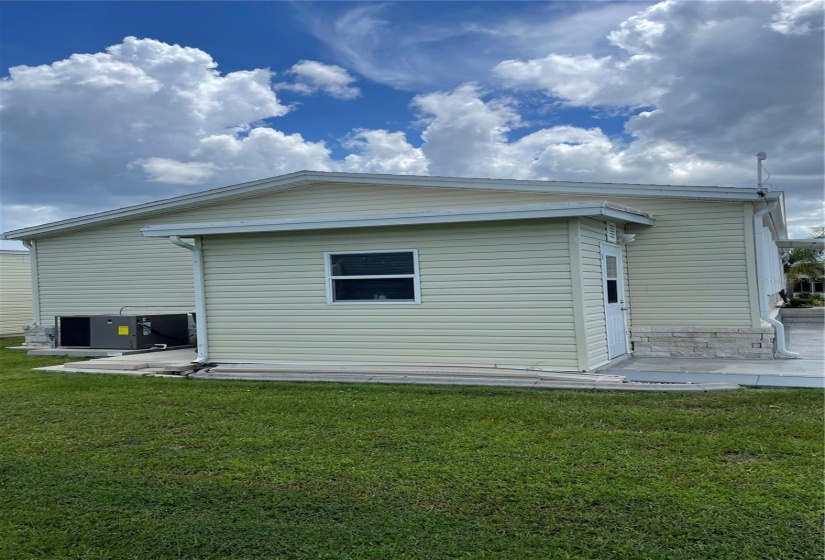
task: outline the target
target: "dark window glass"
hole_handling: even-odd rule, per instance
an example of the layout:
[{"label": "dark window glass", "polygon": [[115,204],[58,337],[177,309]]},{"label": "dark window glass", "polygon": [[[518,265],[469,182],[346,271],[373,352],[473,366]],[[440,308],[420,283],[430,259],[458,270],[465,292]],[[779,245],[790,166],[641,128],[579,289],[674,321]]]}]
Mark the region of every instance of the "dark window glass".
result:
[{"label": "dark window glass", "polygon": [[331,255],[331,272],[333,277],[346,276],[400,275],[407,274],[414,274],[414,260],[412,252],[399,252],[397,253],[344,254]]},{"label": "dark window glass", "polygon": [[617,280],[609,280],[609,278],[606,282],[607,290],[607,303],[618,303],[618,291]]},{"label": "dark window glass", "polygon": [[383,279],[377,278],[373,279],[333,280],[333,301],[415,301],[414,278],[391,278]]}]

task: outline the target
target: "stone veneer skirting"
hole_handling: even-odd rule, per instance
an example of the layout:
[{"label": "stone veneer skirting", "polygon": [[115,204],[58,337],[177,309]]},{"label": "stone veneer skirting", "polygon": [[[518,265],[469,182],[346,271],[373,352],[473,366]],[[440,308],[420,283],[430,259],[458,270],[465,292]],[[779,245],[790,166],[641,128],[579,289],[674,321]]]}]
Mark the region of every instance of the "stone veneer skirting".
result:
[{"label": "stone veneer skirting", "polygon": [[632,354],[636,357],[678,357],[701,358],[773,359],[774,335],[772,327],[753,328],[736,327],[632,327],[631,334]]}]

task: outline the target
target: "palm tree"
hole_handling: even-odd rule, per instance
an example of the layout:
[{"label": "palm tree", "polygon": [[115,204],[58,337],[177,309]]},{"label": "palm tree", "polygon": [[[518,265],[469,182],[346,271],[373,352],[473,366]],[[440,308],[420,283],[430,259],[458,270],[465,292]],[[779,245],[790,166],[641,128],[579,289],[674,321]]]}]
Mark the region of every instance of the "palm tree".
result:
[{"label": "palm tree", "polygon": [[[823,255],[823,250],[811,248],[797,248],[789,250],[788,254],[788,258],[785,271],[788,281],[793,284],[805,278],[813,280],[825,277],[825,255]],[[825,237],[825,227],[819,227],[817,228],[810,228],[813,234],[814,238],[821,238]]]}]

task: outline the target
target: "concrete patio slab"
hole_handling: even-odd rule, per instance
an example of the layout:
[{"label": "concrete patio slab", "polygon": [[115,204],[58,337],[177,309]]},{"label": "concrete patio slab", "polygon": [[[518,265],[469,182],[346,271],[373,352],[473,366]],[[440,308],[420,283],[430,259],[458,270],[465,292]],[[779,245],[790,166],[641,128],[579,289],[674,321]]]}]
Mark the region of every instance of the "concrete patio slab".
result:
[{"label": "concrete patio slab", "polygon": [[198,370],[192,362],[196,357],[193,349],[160,351],[144,354],[110,357],[36,369],[44,371],[162,377],[174,377],[179,379],[271,381],[294,382],[370,383],[446,386],[476,386],[555,390],[562,389],[596,391],[608,390],[670,392],[698,392],[739,389],[738,385],[727,383],[711,383],[669,384],[629,382],[624,376],[602,373],[591,374],[491,368],[420,366],[352,365],[339,366],[327,364],[223,364]]},{"label": "concrete patio slab", "polygon": [[444,385],[462,385],[546,389],[676,391],[726,390],[741,386],[825,388],[825,330],[817,326],[798,325],[787,329],[789,349],[801,353],[798,359],[753,360],[719,359],[635,358],[610,364],[608,369],[594,373],[559,372],[497,368],[432,366],[344,365],[294,363],[260,364],[221,364],[202,369],[193,364],[196,354],[193,348],[154,351],[107,357],[40,369],[51,371],[173,376],[200,379],[357,383],[390,383]]},{"label": "concrete patio slab", "polygon": [[633,358],[603,371],[603,373],[626,376],[630,381],[669,383],[667,382],[683,383],[728,382],[750,387],[825,388],[825,331],[821,326],[795,325],[786,329],[787,345],[790,350],[799,353],[799,357],[794,359],[754,360],[673,358]]}]

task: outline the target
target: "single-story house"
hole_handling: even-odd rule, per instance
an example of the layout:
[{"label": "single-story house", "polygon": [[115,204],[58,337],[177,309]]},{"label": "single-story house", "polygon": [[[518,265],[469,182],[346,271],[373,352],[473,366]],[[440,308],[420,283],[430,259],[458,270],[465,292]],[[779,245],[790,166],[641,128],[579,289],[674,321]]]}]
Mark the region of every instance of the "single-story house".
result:
[{"label": "single-story house", "polygon": [[[23,240],[31,249],[35,290],[32,338],[59,315],[175,312],[196,310],[199,361],[226,363],[287,362],[351,364],[423,364],[513,367],[566,371],[591,371],[622,355],[772,358],[778,322],[769,315],[784,283],[777,240],[787,237],[783,193],[747,188],[452,178],[317,172],[304,171],[8,232],[3,238]],[[787,353],[782,336],[776,342],[779,353]]]},{"label": "single-story house", "polygon": [[20,250],[0,250],[0,337],[22,336],[25,326],[32,320],[31,307],[31,284],[29,252]]}]

